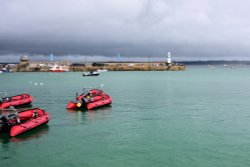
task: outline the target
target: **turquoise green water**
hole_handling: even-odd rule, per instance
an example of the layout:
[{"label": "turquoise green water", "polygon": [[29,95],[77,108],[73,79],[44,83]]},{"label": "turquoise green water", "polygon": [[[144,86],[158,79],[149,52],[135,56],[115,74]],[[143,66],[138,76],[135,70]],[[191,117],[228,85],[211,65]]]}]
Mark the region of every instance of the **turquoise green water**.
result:
[{"label": "turquoise green water", "polygon": [[[111,72],[103,73],[98,77],[82,77],[80,73],[65,73],[61,74],[43,73],[24,73],[0,74],[0,88],[8,91],[10,95],[21,93],[29,93],[34,97],[33,106],[42,108],[49,112],[51,119],[48,125],[10,139],[6,134],[0,134],[0,166],[17,167],[37,166],[58,167],[76,166],[83,167],[129,167],[134,166],[153,167],[221,167],[246,167],[250,165],[250,68],[233,69],[223,68],[190,67],[185,72]],[[75,97],[75,92],[83,87],[99,86],[104,84],[104,91],[112,96],[113,102],[111,106],[85,112],[73,112],[65,109],[66,103]]]}]

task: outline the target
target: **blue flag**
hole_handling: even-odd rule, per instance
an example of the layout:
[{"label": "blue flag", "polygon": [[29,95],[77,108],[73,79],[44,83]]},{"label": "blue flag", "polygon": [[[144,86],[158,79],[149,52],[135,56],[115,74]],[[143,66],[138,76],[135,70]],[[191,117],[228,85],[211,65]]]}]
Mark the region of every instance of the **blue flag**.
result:
[{"label": "blue flag", "polygon": [[117,61],[119,62],[121,58],[119,51],[117,54]]},{"label": "blue flag", "polygon": [[54,61],[54,56],[52,52],[50,55],[50,60],[53,61]]}]

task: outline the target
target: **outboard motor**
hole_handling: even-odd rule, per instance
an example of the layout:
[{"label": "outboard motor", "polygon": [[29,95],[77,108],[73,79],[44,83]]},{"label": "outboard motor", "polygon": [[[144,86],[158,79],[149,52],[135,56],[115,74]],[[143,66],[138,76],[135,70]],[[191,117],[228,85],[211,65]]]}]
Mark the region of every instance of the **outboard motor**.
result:
[{"label": "outboard motor", "polygon": [[0,131],[6,131],[10,128],[9,119],[8,121],[8,116],[1,116],[0,119]]},{"label": "outboard motor", "polygon": [[17,115],[15,114],[11,114],[6,116],[5,115],[0,117],[0,131],[4,131],[5,132],[9,130],[10,128],[18,123]]}]

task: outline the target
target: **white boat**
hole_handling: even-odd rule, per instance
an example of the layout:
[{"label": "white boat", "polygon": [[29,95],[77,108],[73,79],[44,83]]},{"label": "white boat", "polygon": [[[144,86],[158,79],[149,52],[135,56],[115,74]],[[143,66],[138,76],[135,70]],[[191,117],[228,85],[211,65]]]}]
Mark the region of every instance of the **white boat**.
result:
[{"label": "white boat", "polygon": [[9,69],[5,67],[0,70],[1,72],[0,73],[12,73],[13,71],[14,70]]},{"label": "white boat", "polygon": [[100,69],[102,70],[98,69],[97,72],[101,73],[102,72],[107,72],[109,70],[105,69]]},{"label": "white boat", "polygon": [[66,66],[62,66],[57,64],[53,64],[55,65],[51,67],[49,71],[50,72],[68,72],[69,70]]},{"label": "white boat", "polygon": [[85,72],[84,71],[83,76],[97,76],[101,73],[97,71],[91,71],[89,72]]},{"label": "white boat", "polygon": [[4,72],[2,71],[0,71],[0,74]]}]

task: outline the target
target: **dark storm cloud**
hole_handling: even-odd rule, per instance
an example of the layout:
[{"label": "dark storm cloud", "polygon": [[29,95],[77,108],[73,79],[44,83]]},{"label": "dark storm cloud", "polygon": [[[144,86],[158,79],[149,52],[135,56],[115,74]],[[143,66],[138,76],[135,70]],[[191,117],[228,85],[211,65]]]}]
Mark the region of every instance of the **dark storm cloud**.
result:
[{"label": "dark storm cloud", "polygon": [[94,55],[113,56],[118,52],[125,56],[165,56],[168,51],[184,59],[249,59],[250,49],[250,24],[249,17],[250,13],[248,9],[249,2],[241,0],[236,1],[228,0],[137,0],[130,1],[102,0],[4,0],[0,4],[0,55],[4,56],[9,55],[29,54],[30,55],[46,55],[53,52],[59,55]]}]

